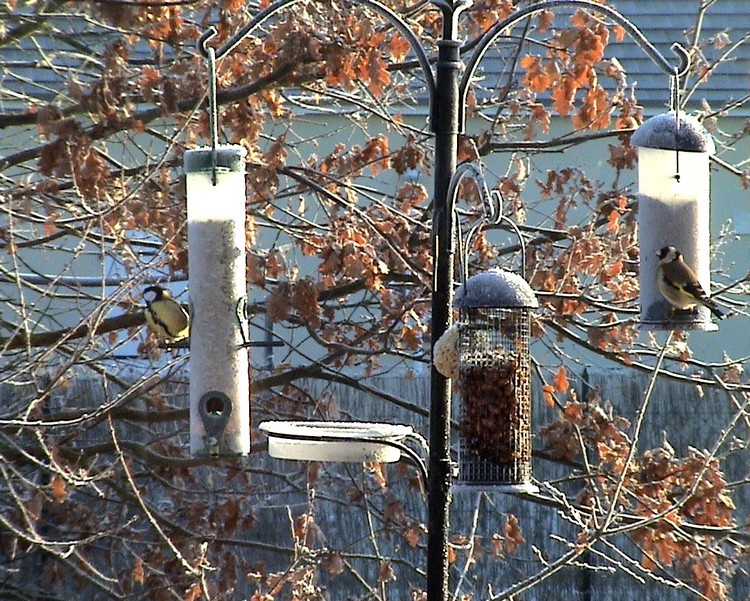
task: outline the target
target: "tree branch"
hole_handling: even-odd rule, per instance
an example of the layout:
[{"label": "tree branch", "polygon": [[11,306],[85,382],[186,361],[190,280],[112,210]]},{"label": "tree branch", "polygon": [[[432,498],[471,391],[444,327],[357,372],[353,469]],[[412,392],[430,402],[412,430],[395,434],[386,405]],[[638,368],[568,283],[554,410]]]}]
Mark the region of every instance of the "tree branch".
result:
[{"label": "tree branch", "polygon": [[5,351],[28,347],[49,347],[64,339],[79,339],[91,335],[99,335],[123,329],[138,327],[145,324],[145,317],[142,311],[134,313],[127,313],[102,320],[92,331],[88,324],[82,324],[72,329],[63,329],[47,332],[32,333],[28,335],[24,331],[20,331],[9,337],[0,339],[0,347]]}]

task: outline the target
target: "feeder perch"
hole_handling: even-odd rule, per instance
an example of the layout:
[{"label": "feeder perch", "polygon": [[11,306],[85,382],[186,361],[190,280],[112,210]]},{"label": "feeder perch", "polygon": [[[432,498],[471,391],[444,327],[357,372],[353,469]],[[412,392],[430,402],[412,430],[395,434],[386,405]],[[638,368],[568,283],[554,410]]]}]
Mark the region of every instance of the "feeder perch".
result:
[{"label": "feeder perch", "polygon": [[640,282],[641,326],[650,330],[670,330],[675,329],[713,331],[719,329],[711,320],[711,312],[700,304],[693,310],[684,311],[674,310],[658,291],[656,280],[658,261],[656,254],[664,246],[672,246],[681,252],[686,263],[691,266],[704,290],[710,291],[710,156],[716,148],[710,135],[696,119],[684,113],[671,111],[648,119],[632,135],[630,143],[638,149],[638,216],[640,251]]},{"label": "feeder perch", "polygon": [[394,424],[361,422],[315,421],[267,421],[259,424],[259,429],[268,435],[268,451],[270,456],[282,459],[310,461],[375,462],[397,462],[401,456],[400,444],[405,438],[416,434],[411,426]]},{"label": "feeder perch", "polygon": [[470,491],[533,492],[538,489],[531,482],[531,403],[529,338],[531,310],[538,308],[538,301],[528,283],[520,275],[500,270],[494,270],[469,277],[457,290],[454,304],[459,310],[459,362],[460,422],[459,465],[458,475],[453,484],[453,491]]},{"label": "feeder perch", "polygon": [[188,150],[183,157],[186,176],[191,317],[190,356],[190,448],[192,455],[244,455],[251,451],[249,360],[245,334],[246,324],[244,313],[246,293],[245,228],[245,149],[239,145]]}]

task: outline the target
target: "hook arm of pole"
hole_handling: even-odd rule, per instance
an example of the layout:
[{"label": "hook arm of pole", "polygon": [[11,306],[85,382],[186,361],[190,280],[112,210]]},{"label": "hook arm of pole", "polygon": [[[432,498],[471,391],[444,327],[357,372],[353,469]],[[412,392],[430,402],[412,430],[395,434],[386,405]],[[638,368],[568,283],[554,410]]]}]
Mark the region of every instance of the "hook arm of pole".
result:
[{"label": "hook arm of pole", "polygon": [[[598,3],[592,0],[543,0],[521,9],[495,24],[483,34],[468,62],[460,83],[459,91],[461,98],[460,106],[465,107],[469,84],[474,77],[479,62],[484,56],[491,44],[507,30],[525,18],[546,10],[565,6],[587,8],[606,15],[624,28],[652,61],[667,75],[681,77],[686,73],[690,66],[690,56],[683,46],[676,42],[672,45],[671,50],[681,59],[678,67],[673,67],[636,26],[620,13],[609,7]],[[465,118],[463,111],[460,117],[462,131]]]},{"label": "hook arm of pole", "polygon": [[673,68],[672,74],[678,77],[682,77],[689,70],[691,63],[690,53],[678,42],[674,42],[670,48],[673,53],[677,55],[680,61],[680,65]]},{"label": "hook arm of pole", "polygon": [[481,169],[474,163],[467,162],[459,164],[450,182],[447,197],[449,211],[455,211],[459,184],[465,176],[471,176],[476,184],[483,202],[484,214],[468,233],[465,244],[461,238],[460,225],[458,227],[459,257],[461,265],[461,276],[465,282],[468,276],[468,255],[470,247],[470,242],[481,226],[485,224],[498,225],[503,221],[507,222],[518,238],[521,251],[521,265],[522,273],[525,278],[525,244],[521,231],[512,219],[503,215],[503,197],[499,190],[490,191]]},{"label": "hook arm of pole", "polygon": [[199,37],[196,43],[198,49],[204,59],[208,59],[210,55],[208,45],[208,41],[217,35],[217,29],[212,25],[207,28]]},{"label": "hook arm of pole", "polygon": [[496,208],[494,204],[493,196],[491,195],[485,179],[483,173],[475,163],[465,162],[458,165],[449,185],[448,194],[449,210],[454,211],[457,198],[458,187],[463,178],[471,174],[478,187],[480,195],[482,199],[485,212],[484,218],[489,222],[496,223]]},{"label": "hook arm of pole", "polygon": [[[356,4],[363,5],[379,14],[394,26],[407,40],[416,56],[424,75],[428,90],[431,107],[435,97],[435,77],[428,57],[417,36],[397,13],[377,0],[350,0]],[[215,52],[216,61],[230,52],[258,27],[278,12],[285,8],[301,2],[303,0],[276,0],[258,13],[233,36],[219,48]],[[209,57],[207,42],[218,33],[215,27],[211,26],[198,38],[197,46],[204,59]]]}]

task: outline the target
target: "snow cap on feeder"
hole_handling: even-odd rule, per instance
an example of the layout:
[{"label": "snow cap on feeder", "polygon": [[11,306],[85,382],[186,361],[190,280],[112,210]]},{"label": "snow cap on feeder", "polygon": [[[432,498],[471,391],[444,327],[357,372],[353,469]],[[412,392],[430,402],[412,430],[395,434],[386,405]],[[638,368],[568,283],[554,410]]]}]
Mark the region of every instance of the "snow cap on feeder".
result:
[{"label": "snow cap on feeder", "polygon": [[714,141],[698,120],[682,112],[671,111],[648,119],[632,135],[630,144],[638,150],[638,214],[640,257],[640,283],[641,327],[652,330],[690,329],[712,331],[718,328],[712,321],[709,309],[699,304],[694,309],[682,310],[673,308],[659,292],[656,279],[659,262],[657,251],[671,245],[681,253],[685,261],[694,271],[705,292],[710,292],[710,155],[716,151]]},{"label": "snow cap on feeder", "polygon": [[631,145],[640,148],[650,148],[668,150],[679,150],[689,152],[706,152],[710,154],[715,152],[715,144],[710,135],[698,119],[681,111],[678,115],[674,112],[668,112],[649,118],[631,135]]},{"label": "snow cap on feeder", "polygon": [[515,307],[538,308],[539,304],[534,292],[527,282],[519,274],[499,269],[493,269],[477,274],[469,278],[457,289],[454,300],[454,306],[458,308],[481,307],[498,307],[511,308]]},{"label": "snow cap on feeder", "polygon": [[459,470],[452,487],[453,491],[533,492],[536,488],[531,481],[531,402],[530,379],[530,312],[539,306],[534,292],[525,280],[515,273],[496,269],[469,277],[457,290],[454,305],[459,308],[458,383],[460,415],[459,420]]}]

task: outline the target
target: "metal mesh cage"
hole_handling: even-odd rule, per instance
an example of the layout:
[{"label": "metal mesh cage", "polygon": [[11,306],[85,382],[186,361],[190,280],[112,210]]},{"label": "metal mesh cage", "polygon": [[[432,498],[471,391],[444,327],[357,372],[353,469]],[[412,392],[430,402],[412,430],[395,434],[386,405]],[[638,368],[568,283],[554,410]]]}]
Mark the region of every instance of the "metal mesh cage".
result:
[{"label": "metal mesh cage", "polygon": [[530,310],[526,307],[503,308],[489,307],[470,307],[460,309],[459,346],[460,435],[458,485],[494,487],[525,485],[531,482],[531,407],[529,339],[530,335]]}]

